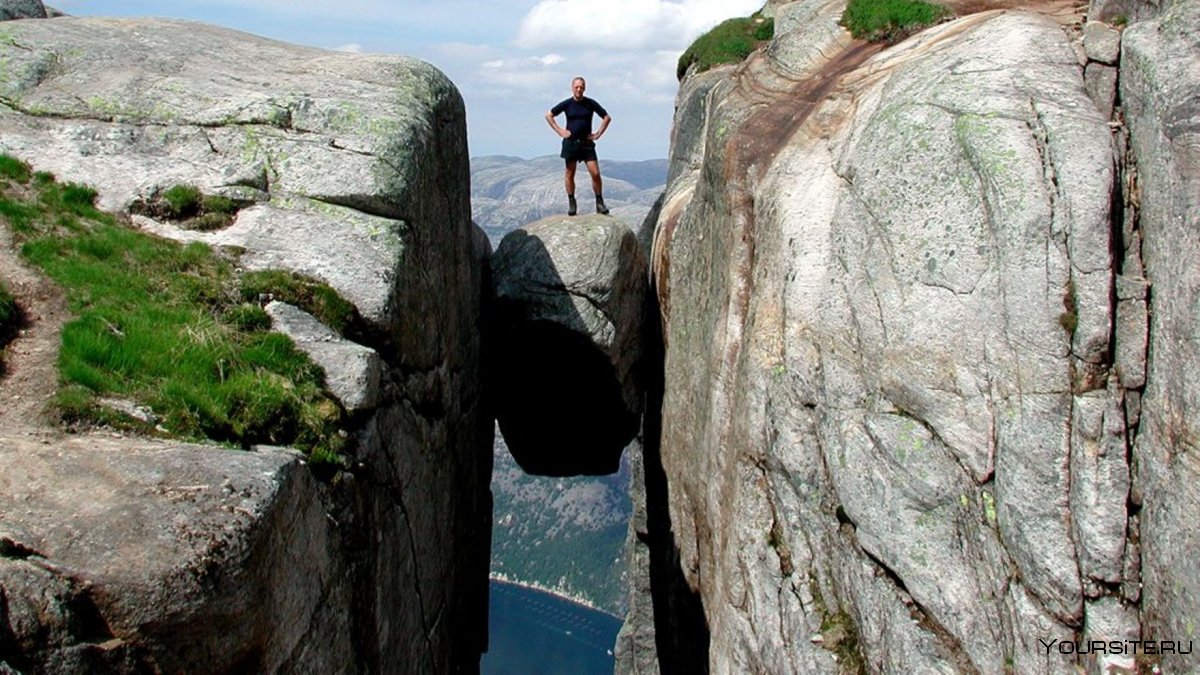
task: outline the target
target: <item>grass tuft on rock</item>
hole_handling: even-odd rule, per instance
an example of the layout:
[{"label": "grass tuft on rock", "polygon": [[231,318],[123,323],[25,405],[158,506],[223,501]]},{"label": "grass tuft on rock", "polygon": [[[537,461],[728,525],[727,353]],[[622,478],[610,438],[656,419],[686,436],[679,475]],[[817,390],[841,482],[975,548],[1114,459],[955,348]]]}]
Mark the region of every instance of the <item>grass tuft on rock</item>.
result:
[{"label": "grass tuft on rock", "polygon": [[840,22],[855,38],[875,42],[883,42],[894,43],[952,15],[951,11],[943,6],[917,0],[849,0]]},{"label": "grass tuft on rock", "polygon": [[31,178],[32,174],[29,166],[23,162],[15,158],[5,155],[0,155],[0,177],[13,180],[21,184],[27,184]]},{"label": "grass tuft on rock", "polygon": [[199,210],[203,196],[199,188],[192,185],[176,185],[163,192],[159,197],[167,215],[175,219],[182,219],[195,215]]},{"label": "grass tuft on rock", "polygon": [[201,231],[212,231],[225,228],[232,224],[235,216],[243,204],[235,200],[219,195],[205,195],[197,186],[188,184],[177,184],[159,193],[149,200],[139,200],[130,207],[132,212],[176,223],[180,228]]},{"label": "grass tuft on rock", "polygon": [[677,66],[677,78],[682,80],[690,68],[695,64],[695,72],[703,72],[719,64],[740,62],[774,36],[774,20],[757,14],[751,16],[726,20],[705,34],[696,39],[680,57]]},{"label": "grass tuft on rock", "polygon": [[[125,399],[152,409],[161,432],[186,438],[215,440],[245,447],[263,442],[305,449],[314,461],[340,463],[346,440],[340,429],[344,413],[324,389],[323,372],[285,336],[265,330],[271,322],[261,307],[245,303],[234,260],[199,243],[181,244],[140,232],[94,206],[95,191],[82,185],[61,184],[44,174],[27,194],[6,189],[0,200],[0,214],[12,224],[24,257],[63,287],[74,319],[64,326],[58,365],[63,386],[56,402],[64,421],[74,425],[118,424],[119,413],[99,403],[103,397]],[[265,292],[281,291],[264,282]],[[326,288],[312,295],[336,294]]]},{"label": "grass tuft on rock", "polygon": [[300,307],[340,334],[344,334],[359,322],[360,318],[354,305],[340,296],[337,292],[327,285],[291,272],[280,270],[266,270],[243,274],[240,280],[240,297],[244,302],[264,304],[269,301],[276,300]]}]

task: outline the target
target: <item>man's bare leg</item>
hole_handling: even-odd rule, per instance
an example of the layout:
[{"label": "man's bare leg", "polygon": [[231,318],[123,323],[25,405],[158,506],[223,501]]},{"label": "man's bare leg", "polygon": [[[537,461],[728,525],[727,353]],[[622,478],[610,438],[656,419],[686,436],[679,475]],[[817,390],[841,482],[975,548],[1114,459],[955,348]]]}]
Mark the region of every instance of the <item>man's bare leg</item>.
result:
[{"label": "man's bare leg", "polygon": [[602,180],[597,160],[588,160],[586,163],[586,167],[590,175],[593,191],[597,195],[602,195]]},{"label": "man's bare leg", "polygon": [[569,202],[568,215],[573,217],[577,212],[577,206],[575,198],[575,177],[577,162],[576,160],[567,160],[565,163],[565,187]]},{"label": "man's bare leg", "polygon": [[602,214],[608,214],[609,210],[604,202],[602,194],[602,180],[597,160],[587,160],[586,166],[591,178],[592,187],[596,198],[596,212]]}]

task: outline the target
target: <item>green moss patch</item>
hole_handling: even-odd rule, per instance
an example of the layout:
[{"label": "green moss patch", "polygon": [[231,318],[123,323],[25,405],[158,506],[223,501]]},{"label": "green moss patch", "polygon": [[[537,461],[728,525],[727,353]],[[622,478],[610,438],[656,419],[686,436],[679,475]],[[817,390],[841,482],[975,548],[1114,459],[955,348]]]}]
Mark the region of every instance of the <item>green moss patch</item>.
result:
[{"label": "green moss patch", "polygon": [[834,653],[837,657],[839,675],[861,675],[867,672],[866,663],[861,653],[857,628],[853,618],[842,609],[832,613],[825,602],[821,592],[820,584],[814,573],[809,574],[809,588],[813,596],[815,608],[821,617],[820,633],[822,638],[820,646]]},{"label": "green moss patch", "polygon": [[267,270],[244,274],[239,281],[239,293],[242,300],[248,303],[264,303],[273,299],[300,307],[343,336],[359,324],[360,318],[354,305],[340,296],[337,292],[327,285],[291,272],[279,270]]},{"label": "green moss patch", "polygon": [[117,424],[120,414],[98,403],[104,396],[130,400],[153,411],[158,433],[193,439],[210,439],[245,447],[259,443],[286,445],[307,451],[314,461],[339,462],[347,437],[341,430],[344,414],[325,390],[322,371],[286,337],[266,330],[271,322],[261,307],[243,300],[247,283],[267,294],[286,295],[297,285],[329,305],[350,305],[325,286],[284,274],[289,283],[276,288],[256,275],[239,276],[235,259],[197,243],[184,245],[135,230],[120,219],[94,208],[95,191],[82,185],[61,184],[44,174],[29,191],[4,191],[2,201],[17,218],[0,208],[0,214],[12,223],[24,257],[63,287],[74,319],[64,326],[58,365],[62,387],[56,404],[65,422],[78,425]]},{"label": "green moss patch", "polygon": [[910,35],[951,16],[952,12],[944,6],[915,0],[849,0],[841,20],[841,25],[851,32],[853,37],[873,42],[896,42]]},{"label": "green moss patch", "polygon": [[751,16],[726,20],[695,40],[681,56],[677,65],[677,78],[681,80],[694,63],[696,72],[702,72],[720,64],[740,62],[774,36],[774,21],[757,14]]},{"label": "green moss patch", "polygon": [[231,225],[237,212],[245,203],[219,195],[206,195],[196,186],[188,184],[178,184],[160,192],[150,199],[137,201],[130,207],[132,212],[175,223],[181,228],[202,231],[211,231],[221,229]]}]

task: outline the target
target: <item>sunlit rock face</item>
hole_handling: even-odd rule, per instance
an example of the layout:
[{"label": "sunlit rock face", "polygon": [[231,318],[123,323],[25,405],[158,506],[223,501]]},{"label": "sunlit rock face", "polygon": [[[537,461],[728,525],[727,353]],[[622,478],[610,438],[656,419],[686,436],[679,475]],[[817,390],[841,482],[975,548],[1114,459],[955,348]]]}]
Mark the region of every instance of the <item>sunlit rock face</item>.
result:
[{"label": "sunlit rock face", "polygon": [[[689,635],[657,635],[658,663],[668,673],[693,656],[663,645],[707,643],[706,666],[713,672],[833,672],[858,666],[869,672],[1068,672],[1132,666],[1125,656],[1047,652],[1047,642],[1187,637],[1194,607],[1196,494],[1190,402],[1196,400],[1195,300],[1195,67],[1196,3],[1174,3],[1162,19],[1126,28],[1120,60],[1112,27],[1075,31],[1071,11],[985,10],[936,26],[892,46],[858,44],[838,25],[842,2],[775,3],[776,39],[744,63],[685,78],[678,97],[668,183],[650,255],[665,342],[660,465],[668,487],[665,508],[670,532],[651,542],[650,561],[677,559],[675,570],[650,569],[656,629],[682,630],[653,588],[679,574],[702,601],[705,624]],[[1129,128],[1109,114],[1124,104]]]},{"label": "sunlit rock face", "polygon": [[640,342],[646,282],[646,263],[633,232],[611,216],[549,217],[506,235],[492,258],[495,303],[492,383],[499,426],[515,459],[528,473],[553,476],[606,474],[616,472],[622,450],[637,432],[642,406]]}]

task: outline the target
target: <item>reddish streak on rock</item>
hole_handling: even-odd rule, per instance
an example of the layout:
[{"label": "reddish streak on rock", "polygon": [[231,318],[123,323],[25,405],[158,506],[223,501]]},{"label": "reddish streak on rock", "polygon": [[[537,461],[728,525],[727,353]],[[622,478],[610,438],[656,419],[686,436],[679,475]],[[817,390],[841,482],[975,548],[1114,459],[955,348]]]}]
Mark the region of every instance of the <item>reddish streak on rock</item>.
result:
[{"label": "reddish streak on rock", "polygon": [[654,240],[651,265],[652,283],[658,298],[663,343],[666,344],[670,312],[669,282],[670,278],[670,245],[682,213],[680,209],[672,209],[662,221]]},{"label": "reddish streak on rock", "polygon": [[[766,174],[778,154],[844,75],[856,69],[872,56],[882,50],[883,45],[854,40],[848,48],[830,60],[813,76],[798,83],[788,91],[769,100],[747,119],[727,143],[725,173],[727,181],[733,227],[740,227],[739,235],[744,247],[741,262],[736,266],[738,288],[734,305],[731,309],[738,324],[744,325],[753,288],[752,274],[755,260],[756,230],[753,181]],[[727,347],[725,366],[731,369],[740,351],[740,341],[735,341]]]}]

